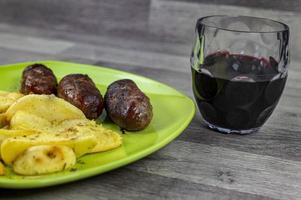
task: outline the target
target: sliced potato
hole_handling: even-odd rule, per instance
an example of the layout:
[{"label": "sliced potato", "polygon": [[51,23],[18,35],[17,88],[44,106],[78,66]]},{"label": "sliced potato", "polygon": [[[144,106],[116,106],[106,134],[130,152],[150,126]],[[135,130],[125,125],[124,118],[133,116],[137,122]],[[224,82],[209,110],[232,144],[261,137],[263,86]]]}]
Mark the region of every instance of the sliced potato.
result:
[{"label": "sliced potato", "polygon": [[122,140],[121,136],[117,133],[109,130],[104,130],[106,131],[98,132],[94,132],[94,133],[97,138],[97,144],[92,150],[90,153],[94,153],[98,152],[107,151],[118,147],[122,144]]},{"label": "sliced potato", "polygon": [[71,168],[76,162],[76,157],[73,151],[70,147],[59,145],[42,145],[38,146],[29,147],[25,152],[18,156],[13,165],[13,169],[17,174],[26,175],[37,175],[51,173],[60,171]]},{"label": "sliced potato", "polygon": [[5,167],[1,161],[0,162],[0,176],[6,175],[5,174]]},{"label": "sliced potato", "polygon": [[56,131],[63,132],[73,127],[77,127],[88,126],[92,124],[93,124],[94,126],[95,122],[87,119],[75,119],[71,120],[65,120],[63,121],[55,127]]},{"label": "sliced potato", "polygon": [[11,119],[10,124],[10,129],[17,130],[31,130],[41,132],[53,132],[52,123],[47,120],[39,116],[24,112],[25,111],[17,111],[13,116]]},{"label": "sliced potato", "polygon": [[100,152],[110,150],[118,147],[122,144],[122,140],[121,136],[117,133],[111,130],[105,128],[101,125],[95,123],[95,121],[85,120],[66,120],[60,124],[59,128],[61,128],[61,131],[66,130],[67,130],[72,127],[77,129],[80,132],[94,134],[97,139],[97,145],[92,149],[91,153]]},{"label": "sliced potato", "polygon": [[96,125],[96,126],[92,127],[94,126],[86,127],[88,128],[92,131],[90,132],[95,135],[97,139],[97,145],[92,149],[91,153],[100,152],[110,150],[118,147],[122,144],[122,140],[121,136],[117,133],[111,130],[105,128],[100,125]]},{"label": "sliced potato", "polygon": [[38,133],[36,131],[28,130],[14,130],[4,129],[0,129],[0,144],[6,139],[11,137],[15,137],[19,136],[24,137],[30,135]]},{"label": "sliced potato", "polygon": [[24,94],[12,92],[8,92],[0,91],[0,113],[5,112],[11,105],[17,101],[17,99],[21,98],[23,95]]},{"label": "sliced potato", "polygon": [[[22,137],[27,137],[27,136],[32,134],[36,134],[38,132],[27,130],[14,130],[4,129],[0,129],[0,146],[4,140],[10,138],[19,136]],[[0,160],[1,158],[1,149],[0,151]]]},{"label": "sliced potato", "polygon": [[64,145],[72,148],[75,153],[77,157],[79,157],[90,152],[96,146],[97,142],[96,137],[92,134],[87,133],[83,134],[79,132],[75,129],[70,129],[66,132],[60,133],[55,134],[43,133],[29,135],[24,137],[20,136],[5,139],[1,145],[1,155],[2,159],[6,164],[10,164],[21,154],[30,147],[40,145]]},{"label": "sliced potato", "polygon": [[87,124],[89,124],[89,120],[85,119],[65,120],[59,123],[57,122],[51,122],[44,118],[40,117],[37,115],[32,114],[22,111],[17,111],[13,116],[11,119],[10,124],[10,129],[17,130],[32,130],[40,132],[52,133],[65,132],[69,129],[75,126],[83,126]]},{"label": "sliced potato", "polygon": [[86,119],[85,116],[81,110],[64,100],[60,98],[58,98],[53,95],[37,95],[31,94],[33,95],[27,95],[17,100],[17,102],[10,106],[6,113],[7,120],[11,120],[14,115],[19,111],[22,111],[34,115],[41,117],[51,122],[59,123],[64,120],[73,119]]},{"label": "sliced potato", "polygon": [[108,129],[106,129],[100,125],[96,124],[95,121],[91,121],[86,119],[66,120],[59,124],[52,124],[45,119],[39,117],[35,115],[29,114],[22,111],[18,111],[11,120],[10,125],[10,129],[23,130],[30,130],[39,132],[50,133],[60,133],[68,131],[73,129],[77,131],[81,134],[93,134],[97,139],[97,144],[91,152],[99,152],[109,150],[120,146],[122,142],[121,137],[119,134]]}]

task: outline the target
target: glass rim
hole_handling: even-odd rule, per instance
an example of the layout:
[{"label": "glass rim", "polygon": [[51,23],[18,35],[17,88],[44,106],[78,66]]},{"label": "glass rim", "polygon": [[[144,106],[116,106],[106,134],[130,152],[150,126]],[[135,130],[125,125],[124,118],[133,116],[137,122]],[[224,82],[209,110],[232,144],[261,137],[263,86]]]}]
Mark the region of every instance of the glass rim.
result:
[{"label": "glass rim", "polygon": [[[204,25],[204,26],[218,29],[226,31],[234,32],[247,33],[279,33],[287,31],[289,31],[289,26],[286,24],[282,22],[267,18],[260,17],[256,17],[243,15],[210,15],[199,18],[197,21],[197,25],[200,24]],[[226,28],[219,26],[210,25],[206,23],[204,23],[204,19],[212,18],[214,17],[244,17],[251,18],[259,20],[264,20],[279,24],[280,25],[284,26],[283,27],[281,30],[267,31],[249,31],[236,29]]]}]

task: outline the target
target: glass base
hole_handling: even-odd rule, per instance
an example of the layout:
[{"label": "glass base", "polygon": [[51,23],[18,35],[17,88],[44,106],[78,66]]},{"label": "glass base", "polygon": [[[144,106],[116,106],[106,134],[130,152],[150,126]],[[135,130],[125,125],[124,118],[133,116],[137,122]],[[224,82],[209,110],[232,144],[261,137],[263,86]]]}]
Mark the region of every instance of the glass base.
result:
[{"label": "glass base", "polygon": [[244,135],[249,134],[256,132],[260,129],[260,127],[244,130],[237,130],[225,128],[214,125],[210,123],[205,120],[203,120],[207,126],[211,129],[225,134],[229,134],[231,133]]}]

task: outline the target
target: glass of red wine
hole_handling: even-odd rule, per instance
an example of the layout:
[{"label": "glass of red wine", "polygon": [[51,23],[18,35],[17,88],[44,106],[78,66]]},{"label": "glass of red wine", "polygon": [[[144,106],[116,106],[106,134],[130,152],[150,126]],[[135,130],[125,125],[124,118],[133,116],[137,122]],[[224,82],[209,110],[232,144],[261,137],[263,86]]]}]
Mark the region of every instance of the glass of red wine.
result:
[{"label": "glass of red wine", "polygon": [[266,121],[272,113],[276,106],[282,93],[287,79],[289,58],[289,28],[286,24],[268,19],[244,16],[209,16],[198,19],[196,26],[196,36],[194,45],[191,56],[191,66],[193,91],[197,105],[205,123],[210,128],[225,133],[229,133],[248,134],[257,131]]}]

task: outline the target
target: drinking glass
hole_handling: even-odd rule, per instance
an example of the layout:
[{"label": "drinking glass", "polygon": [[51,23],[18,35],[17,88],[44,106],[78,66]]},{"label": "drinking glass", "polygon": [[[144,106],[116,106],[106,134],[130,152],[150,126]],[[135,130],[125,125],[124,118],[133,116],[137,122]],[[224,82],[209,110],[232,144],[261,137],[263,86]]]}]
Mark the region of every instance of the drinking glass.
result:
[{"label": "drinking glass", "polygon": [[257,131],[267,120],[277,105],[284,88],[287,79],[289,58],[289,27],[283,23],[268,19],[245,16],[209,16],[198,19],[196,26],[196,35],[191,57],[192,84],[194,96],[200,112],[205,123],[210,128],[225,133],[232,133],[247,134]]}]

